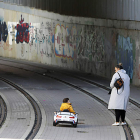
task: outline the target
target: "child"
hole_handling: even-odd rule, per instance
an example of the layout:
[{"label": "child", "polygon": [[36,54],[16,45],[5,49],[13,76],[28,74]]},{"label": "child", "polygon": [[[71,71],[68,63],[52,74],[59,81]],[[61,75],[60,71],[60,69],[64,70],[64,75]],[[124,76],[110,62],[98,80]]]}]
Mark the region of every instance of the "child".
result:
[{"label": "child", "polygon": [[75,114],[75,111],[74,111],[72,106],[69,100],[69,98],[64,98],[63,101],[62,105],[61,103],[60,111],[69,112],[71,112]]}]

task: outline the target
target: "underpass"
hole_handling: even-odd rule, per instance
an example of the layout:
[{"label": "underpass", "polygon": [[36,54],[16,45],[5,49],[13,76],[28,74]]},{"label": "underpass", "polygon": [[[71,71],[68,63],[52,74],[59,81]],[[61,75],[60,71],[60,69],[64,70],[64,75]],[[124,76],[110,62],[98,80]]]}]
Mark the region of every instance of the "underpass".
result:
[{"label": "underpass", "polygon": [[[59,0],[2,0],[0,2],[0,127],[1,125],[0,134],[1,139],[45,139],[49,140],[74,139],[91,139],[102,140],[106,139],[131,140],[140,140],[140,124],[139,119],[140,113],[140,100],[139,96],[140,90],[140,51],[139,33],[140,27],[139,9],[140,1],[138,0],[87,0],[71,0],[69,1]],[[115,119],[114,110],[108,110],[107,107],[110,96],[108,94],[110,81],[114,72],[114,68],[119,62],[123,63],[124,69],[130,78],[131,83],[130,88],[131,92],[128,107],[126,114],[126,121],[127,125],[116,127],[111,126]],[[62,101],[66,97],[70,98],[75,111],[79,113],[78,116],[79,121],[77,128],[67,125],[61,125],[53,126],[53,119],[54,111],[58,111],[61,105]]]}]

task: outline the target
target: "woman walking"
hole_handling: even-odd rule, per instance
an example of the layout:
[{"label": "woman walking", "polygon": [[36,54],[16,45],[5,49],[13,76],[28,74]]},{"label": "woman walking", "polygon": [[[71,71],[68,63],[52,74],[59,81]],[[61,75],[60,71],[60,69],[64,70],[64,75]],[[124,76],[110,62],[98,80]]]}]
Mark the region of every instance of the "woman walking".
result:
[{"label": "woman walking", "polygon": [[[114,124],[111,125],[117,126],[120,125],[120,117],[121,119],[121,123],[122,121],[121,125],[125,125],[126,124],[125,119],[125,115],[129,99],[130,93],[130,79],[128,75],[127,75],[125,70],[123,68],[121,62],[118,66],[117,64],[115,68],[115,73],[112,78],[110,85],[111,89],[112,89],[110,98],[109,102],[108,109],[115,109],[116,121]],[[115,81],[120,78],[121,77],[124,83],[123,87],[121,87],[121,88],[117,90],[117,89],[114,85]]]}]

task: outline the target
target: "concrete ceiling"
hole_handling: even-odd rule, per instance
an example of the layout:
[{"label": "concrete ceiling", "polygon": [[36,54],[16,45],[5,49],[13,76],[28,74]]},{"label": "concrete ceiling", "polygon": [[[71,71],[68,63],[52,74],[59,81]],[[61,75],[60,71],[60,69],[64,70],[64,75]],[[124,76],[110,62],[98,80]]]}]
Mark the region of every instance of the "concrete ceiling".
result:
[{"label": "concrete ceiling", "polygon": [[0,0],[1,1],[8,3],[19,5],[21,5],[31,7],[38,9],[46,10],[51,12],[58,13],[64,15],[69,15],[73,16],[86,17],[99,18],[108,19],[127,20],[133,20],[140,21],[140,15],[139,17],[140,11],[140,7],[139,9],[140,4],[140,0]]}]

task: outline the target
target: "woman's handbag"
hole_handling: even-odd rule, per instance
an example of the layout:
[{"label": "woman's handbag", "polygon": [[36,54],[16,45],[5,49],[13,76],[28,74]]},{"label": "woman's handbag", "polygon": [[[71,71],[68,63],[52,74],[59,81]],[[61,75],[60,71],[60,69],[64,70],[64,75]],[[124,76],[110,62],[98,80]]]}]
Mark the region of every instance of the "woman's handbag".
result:
[{"label": "woman's handbag", "polygon": [[118,88],[119,90],[122,86],[124,90],[124,82],[121,77],[119,73],[117,72],[120,78],[115,81],[114,86],[115,87],[117,88],[117,95],[118,93]]}]

